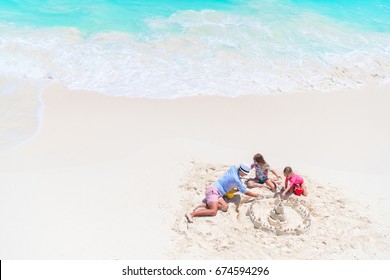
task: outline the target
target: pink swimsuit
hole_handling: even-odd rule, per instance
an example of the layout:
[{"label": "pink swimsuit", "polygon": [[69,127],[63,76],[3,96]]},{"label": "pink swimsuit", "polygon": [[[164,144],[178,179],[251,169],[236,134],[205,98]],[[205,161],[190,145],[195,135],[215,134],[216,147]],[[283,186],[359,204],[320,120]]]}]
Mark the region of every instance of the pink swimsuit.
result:
[{"label": "pink swimsuit", "polygon": [[290,185],[300,185],[304,182],[303,178],[298,175],[294,173],[291,174],[293,175],[289,178],[285,178],[287,179],[285,180],[290,182]]}]

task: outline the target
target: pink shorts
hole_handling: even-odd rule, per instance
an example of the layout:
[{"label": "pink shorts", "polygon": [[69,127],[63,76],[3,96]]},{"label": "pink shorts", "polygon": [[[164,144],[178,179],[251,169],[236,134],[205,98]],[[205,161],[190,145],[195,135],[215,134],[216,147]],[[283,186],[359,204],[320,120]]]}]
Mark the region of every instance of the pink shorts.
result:
[{"label": "pink shorts", "polygon": [[209,186],[206,190],[205,195],[206,193],[206,203],[217,202],[218,202],[219,198],[222,198],[222,196],[221,196],[216,188],[212,186]]}]

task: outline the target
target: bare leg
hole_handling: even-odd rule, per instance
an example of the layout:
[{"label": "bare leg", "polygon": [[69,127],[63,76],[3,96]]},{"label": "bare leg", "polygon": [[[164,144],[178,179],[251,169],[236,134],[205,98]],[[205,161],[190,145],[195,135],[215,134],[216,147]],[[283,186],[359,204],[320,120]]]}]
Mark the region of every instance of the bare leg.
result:
[{"label": "bare leg", "polygon": [[206,208],[207,206],[207,204],[203,202],[202,203],[198,205],[194,208],[193,212],[200,208]]},{"label": "bare leg", "polygon": [[306,187],[304,183],[304,181],[301,185],[303,190],[303,194],[302,192],[303,196],[307,196],[308,194]]},{"label": "bare leg", "polygon": [[224,212],[226,212],[228,209],[228,205],[226,201],[222,198],[219,198],[218,203],[218,210],[220,210]]},{"label": "bare leg", "polygon": [[213,202],[207,203],[207,208],[205,209],[203,209],[186,214],[186,218],[189,214],[192,219],[192,217],[205,216],[215,216],[217,213],[218,209],[219,201],[217,202]]},{"label": "bare leg", "polygon": [[220,210],[226,212],[228,209],[228,204],[224,200],[223,198],[219,198],[218,202],[213,202],[207,203],[206,208],[188,213],[184,214],[190,224],[191,223],[193,222],[193,217],[206,216],[214,216],[216,215],[218,210]]},{"label": "bare leg", "polygon": [[[226,212],[228,208],[228,204],[226,202],[223,198],[220,198],[218,202],[218,210],[220,210]],[[204,202],[202,202],[194,208],[193,212],[194,212],[200,208],[208,208],[207,204]]]},{"label": "bare leg", "polygon": [[265,183],[266,183],[267,186],[270,190],[275,191],[277,190],[276,184],[270,179],[267,179]]},{"label": "bare leg", "polygon": [[248,179],[248,182],[247,180],[246,184],[248,187],[249,188],[260,188],[264,186],[265,185],[260,184],[258,179],[256,178],[250,178],[252,179]]}]

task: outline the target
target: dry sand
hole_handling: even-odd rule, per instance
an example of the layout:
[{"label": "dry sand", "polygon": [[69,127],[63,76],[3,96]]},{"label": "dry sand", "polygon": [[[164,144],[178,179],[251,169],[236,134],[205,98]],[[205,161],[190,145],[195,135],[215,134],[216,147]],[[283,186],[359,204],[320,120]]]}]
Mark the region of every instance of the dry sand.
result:
[{"label": "dry sand", "polygon": [[[54,82],[43,94],[44,107],[41,126],[35,138],[0,155],[0,259],[7,259],[390,259],[390,193],[387,178],[390,153],[389,144],[389,86],[325,93],[301,93],[271,96],[244,96],[236,98],[208,97],[203,96],[168,100],[136,99],[107,97],[94,93],[66,90],[59,83]],[[308,181],[309,197],[299,199],[311,212],[312,228],[300,236],[280,236],[254,228],[246,213],[250,203],[243,203],[237,212],[233,201],[228,212],[209,218],[198,218],[188,226],[183,215],[203,199],[204,188],[231,165],[243,162],[249,163],[256,152],[261,152],[274,169],[280,170],[288,164]]]},{"label": "dry sand", "polygon": [[[388,232],[380,232],[366,215],[359,213],[339,191],[337,186],[324,185],[313,180],[307,176],[303,176],[310,190],[309,197],[295,197],[291,195],[290,199],[297,199],[304,208],[310,213],[311,227],[303,233],[278,235],[273,231],[255,228],[248,216],[251,203],[255,203],[252,210],[256,217],[268,217],[274,205],[270,207],[262,207],[261,203],[252,202],[246,203],[248,197],[236,194],[234,198],[229,200],[229,209],[227,213],[221,212],[215,217],[194,218],[194,223],[185,225],[181,217],[177,219],[174,228],[177,234],[178,245],[174,254],[175,258],[192,259],[298,259],[308,260],[317,259],[323,260],[332,259],[389,259],[390,247]],[[193,169],[188,175],[191,179],[180,187],[187,192],[182,202],[185,209],[188,204],[197,205],[203,196],[200,186],[209,184],[217,177],[213,174],[222,174],[229,166],[194,163]],[[295,228],[299,225],[303,225],[301,217],[289,207],[285,207],[287,221],[283,228]],[[263,188],[256,191],[266,197],[274,196],[268,189]],[[277,198],[266,199],[270,202],[278,201]]]}]

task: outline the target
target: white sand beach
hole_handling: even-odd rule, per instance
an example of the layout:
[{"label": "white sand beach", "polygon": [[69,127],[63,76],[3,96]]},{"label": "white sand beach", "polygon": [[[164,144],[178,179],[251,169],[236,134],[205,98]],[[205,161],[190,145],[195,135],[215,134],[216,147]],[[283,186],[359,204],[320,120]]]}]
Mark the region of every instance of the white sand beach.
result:
[{"label": "white sand beach", "polygon": [[[104,96],[97,93],[68,90],[55,81],[43,93],[42,122],[34,138],[0,154],[0,259],[7,259],[390,259],[390,195],[388,177],[390,151],[389,146],[390,86],[377,86],[326,93],[312,92],[263,96],[220,97],[202,96],[163,100]],[[196,218],[194,224],[187,224],[184,214],[202,200],[205,187],[223,173],[229,166],[243,162],[250,164],[254,153],[261,153],[273,168],[281,172],[287,164],[306,179],[309,193],[308,197],[298,197],[310,212],[312,223],[310,230],[300,235],[277,236],[273,233],[256,229],[246,214],[251,203],[240,204],[238,212],[233,200],[227,213],[219,212],[216,217]]]}]

